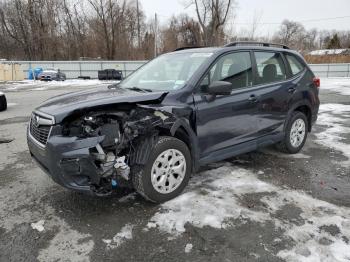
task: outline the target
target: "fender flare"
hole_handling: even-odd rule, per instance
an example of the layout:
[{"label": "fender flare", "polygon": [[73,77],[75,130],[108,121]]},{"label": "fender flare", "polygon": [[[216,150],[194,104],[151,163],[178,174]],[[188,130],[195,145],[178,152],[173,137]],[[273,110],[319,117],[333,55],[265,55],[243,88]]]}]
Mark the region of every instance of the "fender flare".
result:
[{"label": "fender flare", "polygon": [[198,140],[196,134],[186,120],[180,118],[175,121],[170,130],[171,136],[175,136],[176,131],[180,128],[183,128],[187,133],[189,138],[190,146],[189,150],[190,150],[192,158],[192,169],[194,172],[198,170],[199,166],[199,153]]},{"label": "fender flare", "polygon": [[[292,114],[298,107],[305,106],[310,110],[310,111],[312,115],[312,109],[311,103],[306,99],[302,99],[304,100],[299,101],[291,106],[288,111],[286,119],[284,125],[283,131],[286,131],[286,128],[289,120]],[[308,123],[309,127],[308,128],[310,132],[311,123]],[[308,120],[309,122],[309,119]]]}]

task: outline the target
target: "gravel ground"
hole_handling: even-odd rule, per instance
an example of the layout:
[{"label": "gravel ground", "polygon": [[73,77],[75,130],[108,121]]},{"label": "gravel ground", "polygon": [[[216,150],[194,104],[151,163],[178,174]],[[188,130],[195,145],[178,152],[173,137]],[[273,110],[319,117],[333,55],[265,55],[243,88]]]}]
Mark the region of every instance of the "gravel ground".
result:
[{"label": "gravel ground", "polygon": [[71,91],[80,90],[95,83],[104,88],[110,83],[75,82],[55,85],[35,83],[0,85],[0,90],[5,91],[9,104],[8,110],[0,114],[0,261],[223,261],[350,261],[350,79],[322,79],[321,96],[322,103],[319,120],[301,153],[292,156],[279,153],[272,147],[207,166],[192,177],[190,184],[181,196],[162,205],[156,205],[145,201],[134,192],[124,191],[107,198],[96,198],[68,191],[57,185],[32,162],[27,149],[25,132],[30,113],[41,102],[50,97]]}]

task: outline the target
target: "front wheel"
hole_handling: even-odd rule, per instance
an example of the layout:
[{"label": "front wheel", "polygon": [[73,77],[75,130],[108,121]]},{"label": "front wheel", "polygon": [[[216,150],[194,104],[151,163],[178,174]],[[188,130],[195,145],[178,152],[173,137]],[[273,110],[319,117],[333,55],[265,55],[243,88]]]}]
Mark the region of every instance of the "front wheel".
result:
[{"label": "front wheel", "polygon": [[283,152],[291,154],[295,154],[299,152],[303,147],[306,141],[308,129],[308,122],[306,117],[304,113],[296,111],[292,115],[287,125],[284,139],[277,145],[279,149]]},{"label": "front wheel", "polygon": [[185,143],[178,139],[173,137],[162,136],[158,140],[150,154],[148,163],[141,169],[133,174],[133,185],[137,192],[150,201],[159,203],[167,201],[179,195],[188,183],[191,171],[191,155],[189,150]]}]

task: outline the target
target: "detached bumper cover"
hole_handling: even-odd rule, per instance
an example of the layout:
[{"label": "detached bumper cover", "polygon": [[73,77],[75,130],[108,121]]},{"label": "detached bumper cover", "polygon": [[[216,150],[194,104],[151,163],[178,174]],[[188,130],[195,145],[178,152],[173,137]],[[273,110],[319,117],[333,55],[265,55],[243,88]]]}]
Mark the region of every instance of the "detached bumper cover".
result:
[{"label": "detached bumper cover", "polygon": [[105,138],[103,136],[80,139],[76,137],[65,137],[61,136],[61,126],[54,126],[50,136],[45,147],[38,145],[34,139],[27,135],[28,146],[31,154],[34,159],[45,172],[57,183],[69,189],[81,192],[92,193],[90,186],[90,184],[98,184],[100,179],[100,171],[94,163],[94,159],[91,157],[89,149],[93,148]]}]

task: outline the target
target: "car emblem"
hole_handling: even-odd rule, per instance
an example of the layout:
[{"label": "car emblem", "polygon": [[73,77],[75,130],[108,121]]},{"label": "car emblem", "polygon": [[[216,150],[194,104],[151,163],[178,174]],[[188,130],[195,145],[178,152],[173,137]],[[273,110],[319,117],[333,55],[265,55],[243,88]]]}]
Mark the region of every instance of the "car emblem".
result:
[{"label": "car emblem", "polygon": [[39,127],[39,123],[40,117],[38,116],[34,116],[33,119],[33,123],[35,127]]}]

